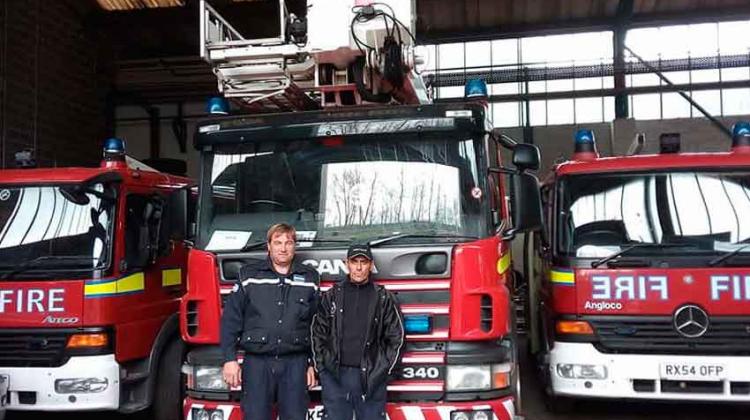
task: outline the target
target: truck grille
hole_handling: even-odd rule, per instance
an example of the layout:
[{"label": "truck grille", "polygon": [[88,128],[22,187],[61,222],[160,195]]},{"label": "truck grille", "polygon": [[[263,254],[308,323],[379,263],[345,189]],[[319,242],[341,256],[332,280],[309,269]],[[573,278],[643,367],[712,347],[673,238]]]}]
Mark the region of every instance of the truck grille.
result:
[{"label": "truck grille", "polygon": [[662,317],[624,318],[612,317],[608,319],[587,319],[593,327],[598,337],[597,348],[606,353],[642,353],[665,354],[718,355],[750,354],[750,318],[728,317],[714,317],[710,319],[710,324],[705,334],[697,338],[687,338],[681,335],[675,330],[671,317]]},{"label": "truck grille", "polygon": [[9,367],[58,367],[67,362],[68,358],[65,354],[65,348],[69,334],[65,332],[36,332],[12,330],[0,331],[0,366]]}]

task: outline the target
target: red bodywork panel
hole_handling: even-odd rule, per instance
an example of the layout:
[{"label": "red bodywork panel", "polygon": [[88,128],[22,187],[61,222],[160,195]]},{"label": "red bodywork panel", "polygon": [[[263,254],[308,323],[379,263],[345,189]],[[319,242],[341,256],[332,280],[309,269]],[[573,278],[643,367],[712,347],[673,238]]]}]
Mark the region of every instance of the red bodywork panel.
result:
[{"label": "red bodywork panel", "polygon": [[[137,169],[119,161],[107,161],[98,168],[49,168],[0,171],[0,185],[47,185],[79,183],[99,175],[115,172],[121,179],[115,214],[112,262],[105,278],[97,279],[48,279],[15,281],[11,279],[3,281],[0,287],[0,314],[0,328],[40,328],[103,327],[114,331],[115,357],[120,362],[142,358],[149,355],[155,338],[167,319],[179,310],[179,300],[185,289],[187,250],[181,242],[173,241],[171,254],[157,258],[156,263],[139,272],[122,272],[120,262],[125,258],[125,232],[126,194],[133,193],[148,195],[158,193],[164,194],[193,184],[189,179],[144,169]],[[168,269],[173,276],[181,279],[178,285],[165,286],[163,277]]]},{"label": "red bodywork panel", "polygon": [[[451,290],[451,340],[485,340],[502,337],[510,332],[509,311],[510,294],[506,285],[510,270],[505,270],[502,274],[498,272],[497,263],[500,257],[510,252],[508,246],[504,243],[500,249],[498,237],[494,237],[470,243],[458,245],[454,251]],[[488,331],[482,331],[480,324],[480,313],[481,299],[483,295],[489,296],[492,303],[492,328]]]},{"label": "red bodywork panel", "polygon": [[55,282],[43,281],[4,282],[0,283],[0,328],[12,328],[49,327],[77,327],[82,326],[84,317],[83,298],[84,282],[80,280],[68,280]]},{"label": "red bodywork panel", "polygon": [[555,302],[568,302],[555,307],[560,312],[572,312],[588,315],[672,315],[679,306],[689,303],[699,305],[712,315],[746,315],[750,304],[750,268],[700,268],[698,269],[588,269],[575,271],[575,286],[555,285]]},{"label": "red bodywork panel", "polygon": [[[221,308],[219,277],[218,268],[215,255],[210,252],[193,249],[189,252],[188,263],[188,282],[187,291],[180,305],[180,329],[183,340],[190,343],[201,344],[219,344]],[[188,330],[188,323],[195,326],[195,332],[191,334]],[[187,320],[194,313],[195,319]]]}]

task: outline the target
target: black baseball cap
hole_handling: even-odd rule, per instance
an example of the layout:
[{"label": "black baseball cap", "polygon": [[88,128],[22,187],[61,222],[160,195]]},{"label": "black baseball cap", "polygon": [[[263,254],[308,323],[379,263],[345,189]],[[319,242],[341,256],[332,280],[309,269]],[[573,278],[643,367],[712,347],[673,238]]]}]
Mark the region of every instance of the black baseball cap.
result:
[{"label": "black baseball cap", "polygon": [[373,260],[373,258],[369,244],[354,244],[349,247],[347,254],[347,260],[355,257],[360,256],[364,257],[371,261]]}]

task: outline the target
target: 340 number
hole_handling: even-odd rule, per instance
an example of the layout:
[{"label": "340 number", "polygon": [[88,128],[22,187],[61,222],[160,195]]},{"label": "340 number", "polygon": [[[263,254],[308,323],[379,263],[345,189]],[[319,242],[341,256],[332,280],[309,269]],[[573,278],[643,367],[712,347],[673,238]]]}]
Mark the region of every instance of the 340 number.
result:
[{"label": "340 number", "polygon": [[412,379],[416,378],[423,379],[437,379],[440,375],[440,370],[436,367],[421,367],[417,368],[413,367],[405,367],[402,371],[402,377],[405,379]]}]

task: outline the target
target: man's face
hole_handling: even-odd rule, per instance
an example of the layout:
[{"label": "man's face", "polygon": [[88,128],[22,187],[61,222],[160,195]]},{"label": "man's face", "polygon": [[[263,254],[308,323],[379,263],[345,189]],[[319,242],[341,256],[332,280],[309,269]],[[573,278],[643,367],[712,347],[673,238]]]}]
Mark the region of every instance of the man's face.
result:
[{"label": "man's face", "polygon": [[296,243],[293,234],[289,233],[275,233],[272,237],[268,244],[268,248],[270,259],[275,265],[284,266],[289,266],[294,256]]},{"label": "man's face", "polygon": [[349,272],[351,281],[354,283],[363,283],[367,281],[372,268],[372,261],[362,256],[356,256],[347,260],[347,265]]}]

